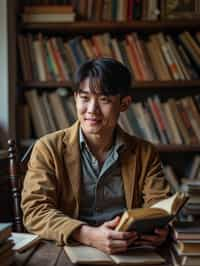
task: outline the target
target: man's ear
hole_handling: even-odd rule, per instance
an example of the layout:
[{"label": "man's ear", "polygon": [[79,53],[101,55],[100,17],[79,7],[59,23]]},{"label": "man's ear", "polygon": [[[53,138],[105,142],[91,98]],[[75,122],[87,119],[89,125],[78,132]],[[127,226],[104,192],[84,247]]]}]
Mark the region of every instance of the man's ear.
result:
[{"label": "man's ear", "polygon": [[119,111],[123,112],[127,110],[132,102],[132,97],[130,96],[126,96],[122,98],[121,101],[121,110]]}]

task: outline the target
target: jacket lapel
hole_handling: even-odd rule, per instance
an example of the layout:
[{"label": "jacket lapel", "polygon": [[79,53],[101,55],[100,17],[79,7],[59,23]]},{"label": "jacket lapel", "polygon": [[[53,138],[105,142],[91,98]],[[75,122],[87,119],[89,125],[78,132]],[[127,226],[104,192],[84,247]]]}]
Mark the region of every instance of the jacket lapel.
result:
[{"label": "jacket lapel", "polygon": [[79,122],[76,122],[73,126],[66,131],[66,134],[64,140],[65,145],[64,156],[64,160],[68,175],[72,187],[73,193],[76,199],[77,203],[76,215],[78,215],[79,209],[80,192],[81,178],[81,165],[80,158],[79,137]]}]

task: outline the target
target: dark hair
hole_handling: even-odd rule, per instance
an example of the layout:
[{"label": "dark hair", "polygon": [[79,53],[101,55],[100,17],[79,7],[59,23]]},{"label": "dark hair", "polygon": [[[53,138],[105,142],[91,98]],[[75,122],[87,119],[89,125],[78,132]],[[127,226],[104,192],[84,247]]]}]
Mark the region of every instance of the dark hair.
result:
[{"label": "dark hair", "polygon": [[80,66],[76,73],[75,80],[77,93],[80,89],[80,83],[89,77],[90,86],[90,90],[94,92],[100,89],[104,95],[115,95],[119,94],[121,96],[125,96],[130,95],[131,79],[131,75],[127,67],[118,61],[114,59],[110,58],[100,58],[96,59],[92,59],[87,61]]}]

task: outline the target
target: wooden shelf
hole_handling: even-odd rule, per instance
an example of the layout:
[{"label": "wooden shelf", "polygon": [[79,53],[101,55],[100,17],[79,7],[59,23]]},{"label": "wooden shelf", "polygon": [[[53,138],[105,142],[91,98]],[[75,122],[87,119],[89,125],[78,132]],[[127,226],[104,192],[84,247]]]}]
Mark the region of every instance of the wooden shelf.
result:
[{"label": "wooden shelf", "polygon": [[[180,81],[148,81],[142,82],[144,81],[136,82],[135,84],[135,88],[146,89],[162,89],[168,88],[166,89],[174,90],[174,88],[181,88],[179,89],[186,88],[192,88],[199,89],[200,92],[200,80],[191,80],[193,81],[187,80],[182,80]],[[73,87],[73,82],[69,81],[64,81],[60,82],[54,81],[43,82],[37,81],[31,81],[27,82],[23,82],[19,85],[23,88],[47,88],[66,87]]]},{"label": "wooden shelf", "polygon": [[157,144],[156,146],[159,152],[165,152],[169,153],[174,152],[200,152],[200,144],[190,144],[192,145],[186,144]]},{"label": "wooden shelf", "polygon": [[25,89],[26,88],[35,88],[33,89],[42,88],[51,88],[68,87],[73,87],[73,82],[69,81],[64,81],[60,82],[52,81],[45,82],[35,81],[31,81],[29,82],[22,82],[20,85],[20,87]]},{"label": "wooden shelf", "polygon": [[176,80],[166,81],[162,81],[154,80],[156,81],[152,81],[136,82],[136,87],[138,88],[142,88],[146,89],[151,88],[165,88],[169,89],[174,90],[174,88],[199,88],[200,91],[200,80],[182,80],[174,81]]},{"label": "wooden shelf", "polygon": [[50,31],[64,33],[70,33],[71,35],[79,33],[93,33],[98,32],[98,33],[107,31],[108,32],[116,32],[116,33],[132,31],[145,31],[150,32],[163,31],[161,32],[168,31],[175,31],[192,30],[196,30],[200,25],[200,20],[196,20],[190,19],[192,20],[183,19],[185,20],[180,20],[158,21],[139,21],[113,22],[107,21],[103,22],[85,21],[79,21],[71,23],[27,23],[23,23],[19,26],[21,31]]}]

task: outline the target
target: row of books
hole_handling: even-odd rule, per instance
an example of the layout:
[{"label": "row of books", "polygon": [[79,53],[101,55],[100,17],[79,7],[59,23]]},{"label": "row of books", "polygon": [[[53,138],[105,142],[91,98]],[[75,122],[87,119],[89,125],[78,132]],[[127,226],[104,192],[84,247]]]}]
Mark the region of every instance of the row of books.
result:
[{"label": "row of books", "polygon": [[73,74],[80,65],[88,59],[99,57],[111,57],[116,59],[126,65],[130,70],[135,81],[144,81],[159,80],[163,81],[170,80],[190,80],[199,78],[200,68],[200,31],[193,35],[188,32],[183,32],[174,37],[160,33],[141,37],[135,32],[124,35],[123,39],[118,39],[112,36],[108,33],[92,35],[90,38],[79,36],[69,40],[66,40],[60,37],[48,37],[40,33],[36,35],[29,34],[18,36],[18,43],[23,79],[26,81],[36,80],[43,81],[63,81],[68,80],[73,81]]},{"label": "row of books", "polygon": [[25,6],[22,15],[22,21],[25,23],[52,23],[67,22],[71,22],[75,21],[75,13],[73,9],[72,5],[39,5],[35,6]]},{"label": "row of books", "polygon": [[[186,167],[185,171],[182,177],[183,177],[187,178],[190,183],[191,180],[191,183],[196,180],[200,180],[200,157],[199,155],[195,155],[194,157],[189,163]],[[181,188],[179,179],[175,173],[173,169],[170,165],[165,165],[163,169],[166,177],[171,186],[172,190],[172,192],[179,191]]]},{"label": "row of books", "polygon": [[162,103],[158,95],[154,95],[154,97],[148,97],[145,102],[139,102],[131,104],[130,108],[125,112],[121,113],[119,121],[120,125],[129,133],[141,137],[154,143],[173,144],[196,144],[200,142],[200,113],[199,96],[196,95],[194,98],[190,97],[186,97],[175,100],[173,97]]},{"label": "row of books", "polygon": [[[67,2],[73,6],[76,14],[77,20],[103,21],[119,21],[142,20],[157,20],[160,13],[159,8],[159,4],[157,0],[145,1],[147,0],[139,0],[135,1],[131,0],[93,0],[87,1],[89,0],[63,1],[54,1],[54,6],[59,4],[62,6]],[[34,7],[37,5],[45,5],[45,7],[52,6],[50,1],[38,1],[25,1],[25,5],[28,6]],[[41,22],[36,20],[35,21],[27,20],[26,18],[22,21],[26,22]]]},{"label": "row of books", "polygon": [[58,5],[71,4],[72,0],[23,0],[24,5],[27,6],[42,5]]},{"label": "row of books", "polygon": [[196,155],[193,160],[191,164],[188,169],[187,174],[188,178],[193,180],[196,179],[200,179],[200,155]]},{"label": "row of books", "polygon": [[[30,90],[25,92],[25,96],[27,101],[30,112],[30,114],[33,124],[34,129],[37,137],[39,137],[51,132],[68,127],[76,120],[76,114],[74,102],[74,96],[69,96],[67,90],[60,88],[53,92],[48,93],[43,91],[42,95],[39,95],[36,90]],[[31,120],[28,117],[26,120],[27,121]]]},{"label": "row of books", "polygon": [[177,1],[155,0],[148,0],[150,1],[142,0],[78,0],[24,0],[25,5],[39,5],[72,4],[75,8],[77,15],[77,19],[88,20],[97,20],[95,21],[104,20],[120,21],[137,20],[148,20],[169,19],[173,19],[190,18],[199,17],[200,11],[200,6],[198,0],[188,1]]},{"label": "row of books", "polygon": [[[191,161],[186,166],[183,176],[182,176],[183,180],[187,180],[192,182],[196,180],[200,180],[200,157],[199,155],[195,155]],[[182,179],[178,178],[174,170],[171,165],[164,165],[163,168],[164,173],[167,180],[171,187],[171,191],[173,192],[180,191],[181,189],[181,181]],[[199,202],[200,204],[200,201]]]},{"label": "row of books", "polygon": [[[146,102],[140,102],[132,103],[128,110],[120,115],[119,123],[123,129],[127,131],[130,134],[138,136],[148,140],[154,143],[160,143],[167,144],[171,143],[180,144],[196,144],[200,142],[200,133],[199,96],[182,98],[178,100],[170,98],[165,102],[161,102],[159,96],[155,95],[154,97],[148,98]],[[51,92],[44,91],[40,96],[36,90],[27,90],[25,94],[36,133],[37,137],[41,136],[47,133],[64,128],[71,125],[76,119],[76,113],[73,96],[68,96],[68,89],[61,88]]]},{"label": "row of books", "polygon": [[192,222],[179,222],[181,221],[174,223],[172,233],[172,239],[173,239],[170,251],[171,256],[173,265],[176,266],[199,266],[200,264],[200,227],[198,223]]},{"label": "row of books", "polygon": [[[186,171],[185,176],[186,177],[178,178],[178,177],[175,172],[171,165],[165,165],[163,168],[164,173],[167,180],[171,187],[172,194],[173,192],[180,191],[185,192],[189,195],[189,199],[185,206],[184,205],[183,213],[182,211],[183,216],[190,218],[194,217],[199,216],[200,210],[200,177],[199,175],[200,171],[199,169],[200,165],[198,165],[198,169],[196,169],[196,161],[199,156],[195,156],[193,160],[192,161],[190,171]],[[194,173],[194,169],[196,172],[195,179],[191,179],[191,175],[195,174]]]},{"label": "row of books", "polygon": [[0,223],[0,265],[10,265],[13,263],[14,259],[14,253],[12,249],[13,245],[13,244],[12,240],[8,239],[11,237],[12,230],[12,226],[11,223]]},{"label": "row of books", "polygon": [[90,1],[82,0],[75,1],[75,9],[79,18],[84,20],[101,21],[99,20],[112,21],[119,21],[142,20],[157,20],[160,13],[158,4],[159,4],[157,0],[153,0],[149,1],[143,0],[136,1],[130,0],[92,0]]}]

